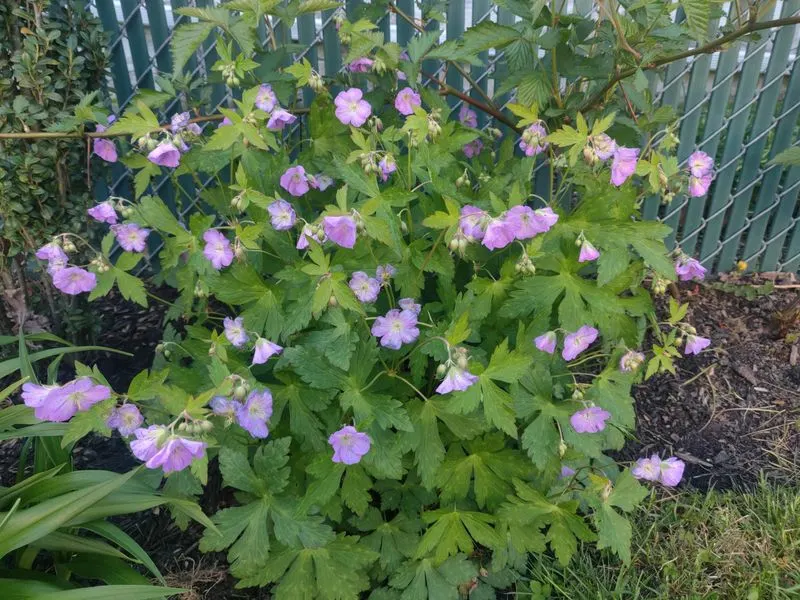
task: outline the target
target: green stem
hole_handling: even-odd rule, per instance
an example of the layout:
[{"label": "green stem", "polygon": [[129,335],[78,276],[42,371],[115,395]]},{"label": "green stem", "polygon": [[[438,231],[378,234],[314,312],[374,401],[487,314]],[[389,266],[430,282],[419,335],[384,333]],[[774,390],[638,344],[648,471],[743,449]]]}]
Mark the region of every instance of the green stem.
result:
[{"label": "green stem", "polygon": [[416,392],[423,400],[428,401],[428,398],[415,386],[411,382],[399,375],[390,371],[386,371],[386,374],[390,377],[396,378],[403,382]]}]

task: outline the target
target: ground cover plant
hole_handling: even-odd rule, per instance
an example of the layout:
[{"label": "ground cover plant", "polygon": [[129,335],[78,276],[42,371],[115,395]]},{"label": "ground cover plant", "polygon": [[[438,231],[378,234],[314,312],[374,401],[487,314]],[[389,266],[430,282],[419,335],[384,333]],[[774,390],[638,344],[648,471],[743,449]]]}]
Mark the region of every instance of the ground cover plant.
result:
[{"label": "ground cover plant", "polygon": [[[632,10],[624,28],[615,19],[559,19],[545,8],[513,7],[524,20],[514,26],[480,25],[443,47],[423,31],[404,49],[385,41],[369,20],[337,20],[341,37],[349,46],[348,73],[324,80],[306,61],[262,73],[253,59],[253,26],[270,7],[237,1],[226,10],[184,9],[199,20],[175,34],[177,71],[208,34],[216,32],[220,58],[214,69],[238,98],[217,117],[179,112],[162,128],[152,98],[119,115],[93,151],[109,159],[120,156],[136,173],[134,198],[109,198],[88,212],[107,232],[98,248],[66,231],[37,250],[57,289],[98,299],[116,286],[125,298],[147,305],[145,283],[132,273],[156,241],[157,282],[177,289],[154,367],[138,374],[126,390],[109,390],[98,373],[84,371],[52,387],[26,383],[22,398],[40,420],[66,423],[69,437],[117,430],[146,467],[165,474],[164,493],[189,499],[200,494],[214,460],[236,503],[217,512],[199,545],[205,551],[225,551],[241,586],[270,586],[276,598],[380,598],[488,598],[526,573],[529,554],[551,553],[565,566],[583,541],[631,560],[630,514],[654,485],[674,487],[682,478],[684,462],[659,452],[619,466],[604,453],[621,448],[635,424],[630,386],[640,378],[674,370],[680,354],[697,354],[710,345],[685,318],[687,307],[673,300],[664,321],[655,319],[651,294],[663,292],[671,281],[702,279],[706,270],[694,259],[664,247],[668,226],[640,219],[639,206],[647,195],[701,197],[714,182],[713,158],[697,151],[683,166],[673,157],[672,115],[649,107],[648,92],[639,84],[640,117],[626,94],[613,94],[624,70],[572,74],[559,60],[577,63],[590,51],[641,63],[632,78],[705,34],[694,16],[659,37],[647,34],[670,23],[665,3]],[[510,68],[536,43],[548,50],[548,99],[519,90],[507,113],[441,84],[438,91],[419,85],[423,60],[449,59],[456,69],[490,47],[506,48]],[[216,177],[198,210],[181,222],[148,185],[160,174]],[[289,134],[299,119],[294,104],[300,89],[315,91],[300,137]],[[548,199],[531,190],[532,171],[547,158],[551,171]],[[93,253],[90,265],[74,264],[66,241]],[[478,109],[507,127],[478,129]],[[290,18],[321,5],[293,4],[280,15]],[[642,345],[647,330],[655,341],[645,355]],[[456,109],[445,101],[447,94],[463,101]],[[563,34],[546,47],[549,32]]]}]

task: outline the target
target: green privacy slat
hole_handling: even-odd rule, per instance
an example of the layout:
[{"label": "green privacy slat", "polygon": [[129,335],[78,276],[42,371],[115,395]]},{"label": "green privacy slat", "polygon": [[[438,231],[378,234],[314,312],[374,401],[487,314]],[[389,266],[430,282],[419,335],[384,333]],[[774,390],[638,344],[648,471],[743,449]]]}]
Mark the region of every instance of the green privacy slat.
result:
[{"label": "green privacy slat", "polygon": [[[316,36],[315,19],[315,14],[303,15],[298,18],[298,31],[300,43],[307,47],[313,45],[305,57],[311,64],[313,69],[318,70],[318,61],[315,36]],[[313,100],[315,95],[309,86],[305,86],[302,92],[304,104],[308,107]]]},{"label": "green privacy slat", "polygon": [[172,61],[169,43],[170,30],[166,18],[165,3],[160,0],[146,0],[146,6],[155,55],[155,64],[162,73],[170,73],[172,70]]},{"label": "green privacy slat", "polygon": [[140,4],[139,0],[122,0],[123,21],[127,21],[126,31],[136,78],[140,87],[152,88],[154,83],[150,66],[150,61],[143,22],[141,15]]},{"label": "green privacy slat", "polygon": [[794,167],[789,170],[781,192],[780,202],[768,234],[766,235],[767,246],[761,258],[759,268],[763,271],[774,270],[778,265],[778,261],[784,255],[783,250],[784,242],[789,235],[790,239],[785,255],[785,260],[794,262],[794,269],[797,269],[797,260],[795,256],[800,250],[800,227],[795,223],[792,231],[788,231],[792,220],[800,190],[800,167]]},{"label": "green privacy slat", "polygon": [[109,38],[112,45],[110,57],[112,77],[117,105],[132,95],[132,89],[124,52],[124,47],[120,38],[121,34],[114,6],[112,2],[99,2],[97,6],[98,14],[104,29],[109,33]]},{"label": "green privacy slat", "polygon": [[[396,25],[398,42],[401,46],[405,46],[415,33],[414,28],[402,18],[396,15]],[[414,0],[397,0],[396,4],[398,8],[408,15],[414,18]]]},{"label": "green privacy slat", "polygon": [[[783,77],[792,47],[794,28],[786,28],[778,31],[770,52],[769,64],[758,92],[758,99],[755,119],[750,125],[749,139],[753,141],[745,153],[737,183],[736,199],[728,219],[723,238],[724,242],[719,258],[718,267],[720,271],[729,271],[738,257],[741,235],[750,207],[753,190],[760,177],[761,158],[766,145],[781,87]],[[783,5],[782,17],[790,16],[800,5],[800,0],[794,0]]]},{"label": "green privacy slat", "polygon": [[[465,27],[465,6],[463,0],[451,0],[447,8],[447,18],[446,31],[447,39],[458,39],[464,31]],[[464,78],[452,66],[447,70],[446,82],[455,89],[462,90],[464,85]],[[451,96],[448,101],[452,107],[456,103],[456,98]]]},{"label": "green privacy slat", "polygon": [[[338,72],[342,65],[341,54],[341,48],[339,43],[337,30],[331,21],[325,28],[323,32],[323,48],[324,74],[329,77],[333,76]],[[336,11],[325,11],[323,14],[323,23],[327,22]]]},{"label": "green privacy slat", "polygon": [[364,4],[359,0],[347,0],[346,5],[346,12],[349,20],[353,20],[358,15],[360,7]]},{"label": "green privacy slat", "polygon": [[[768,210],[776,201],[776,194],[784,168],[777,165],[767,166],[760,189],[752,221],[748,229],[745,247],[742,255],[747,258],[753,256],[761,244],[770,216],[774,211]],[[790,146],[792,142],[793,130],[800,116],[800,58],[796,58],[790,79],[787,86],[781,111],[783,115],[775,125],[775,137],[768,158],[772,158]]]},{"label": "green privacy slat", "polygon": [[733,108],[733,117],[727,123],[727,134],[722,159],[718,164],[721,165],[715,180],[705,229],[700,251],[701,260],[706,259],[718,249],[723,225],[727,212],[726,206],[729,202],[738,164],[738,157],[747,128],[751,110],[746,107],[756,93],[760,68],[766,45],[760,44],[759,49],[752,53],[745,63],[738,82]]},{"label": "green privacy slat", "polygon": [[[489,0],[473,0],[472,7],[472,18],[471,22],[473,26],[488,13],[490,6]],[[488,92],[488,83],[491,75],[481,78],[484,72],[484,67],[471,67],[470,74],[474,82],[479,80],[478,85],[484,92]],[[478,123],[479,127],[483,126],[488,120],[485,114],[480,111],[475,111],[478,115]],[[479,59],[485,66],[488,62],[489,58],[488,52],[483,52],[479,54]],[[481,99],[481,94],[474,89],[470,89],[470,96],[477,99]],[[497,103],[502,106],[502,101],[498,100]],[[501,16],[498,15],[498,21]]]}]

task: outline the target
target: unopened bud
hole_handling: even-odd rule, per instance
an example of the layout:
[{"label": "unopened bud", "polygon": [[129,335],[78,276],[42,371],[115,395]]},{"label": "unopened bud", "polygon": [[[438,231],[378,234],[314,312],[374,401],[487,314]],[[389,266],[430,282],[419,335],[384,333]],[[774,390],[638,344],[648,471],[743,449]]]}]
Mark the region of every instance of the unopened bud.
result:
[{"label": "unopened bud", "polygon": [[439,364],[436,370],[436,374],[438,378],[440,378],[444,377],[447,371],[447,368],[445,364]]},{"label": "unopened bud", "polygon": [[583,155],[584,159],[588,164],[593,165],[598,161],[597,156],[593,148],[587,145],[583,149]]},{"label": "unopened bud", "polygon": [[400,220],[400,228],[402,232],[404,235],[408,233],[408,227],[406,223],[406,222],[401,219]]},{"label": "unopened bud", "polygon": [[214,427],[213,423],[207,420],[201,420],[203,421],[199,421],[198,425],[199,425],[201,431],[206,432],[206,433],[212,431]]},{"label": "unopened bud", "polygon": [[460,240],[458,238],[454,237],[454,238],[450,240],[449,245],[450,250],[454,252],[458,251],[459,249],[459,242]]},{"label": "unopened bud", "polygon": [[185,422],[181,422],[177,427],[178,431],[184,432],[187,431],[188,427],[188,423],[184,421]]},{"label": "unopened bud", "polygon": [[67,239],[66,239],[63,244],[62,249],[63,247],[64,252],[68,253],[75,252],[77,249],[75,245],[71,240]]},{"label": "unopened bud", "polygon": [[562,457],[564,456],[568,448],[566,444],[563,439],[561,440],[560,440],[558,448],[559,456]]},{"label": "unopened bud", "polygon": [[157,353],[163,353],[165,349],[164,344],[161,344],[161,343],[156,346],[155,351]]},{"label": "unopened bud", "polygon": [[164,349],[163,354],[165,358],[169,359],[172,353],[171,350],[167,348],[168,349]]},{"label": "unopened bud", "polygon": [[331,295],[328,301],[329,306],[331,307],[335,307],[339,304],[337,299],[335,295]]},{"label": "unopened bud", "polygon": [[462,354],[457,360],[457,364],[460,369],[465,370],[468,368],[468,361],[467,357]]}]

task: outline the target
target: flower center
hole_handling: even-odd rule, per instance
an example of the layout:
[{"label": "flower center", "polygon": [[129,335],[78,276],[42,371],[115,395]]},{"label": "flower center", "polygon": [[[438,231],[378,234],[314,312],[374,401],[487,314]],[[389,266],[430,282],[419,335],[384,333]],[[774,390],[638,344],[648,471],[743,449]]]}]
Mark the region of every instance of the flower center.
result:
[{"label": "flower center", "polygon": [[352,112],[356,112],[358,110],[358,106],[357,102],[351,102],[349,105],[349,107]]}]

